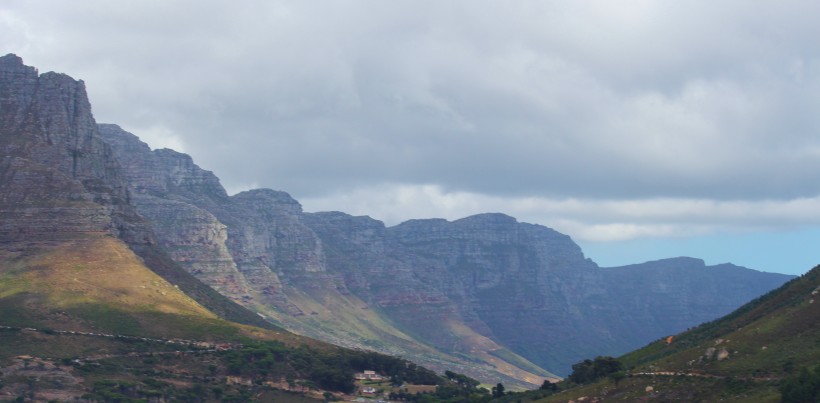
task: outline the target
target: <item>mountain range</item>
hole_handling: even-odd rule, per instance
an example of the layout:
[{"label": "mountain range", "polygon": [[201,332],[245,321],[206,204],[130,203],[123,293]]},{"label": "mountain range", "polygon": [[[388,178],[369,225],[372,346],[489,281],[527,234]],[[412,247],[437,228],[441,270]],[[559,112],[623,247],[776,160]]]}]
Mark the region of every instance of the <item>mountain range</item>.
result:
[{"label": "mountain range", "polygon": [[[133,332],[154,331],[159,317],[168,322],[161,327],[173,335],[173,322],[184,316],[223,330],[229,321],[276,331],[282,329],[342,346],[374,350],[409,359],[439,371],[451,369],[485,381],[528,387],[569,373],[571,364],[589,356],[621,354],[655,340],[729,313],[742,304],[788,281],[792,276],[764,273],[728,264],[708,266],[696,258],[676,258],[621,267],[603,268],[588,259],[570,237],[543,226],[523,223],[503,214],[483,214],[452,221],[437,219],[412,220],[390,227],[375,219],[336,212],[308,213],[286,192],[258,188],[229,196],[214,174],[197,166],[190,156],[167,149],[152,150],[136,136],[113,124],[96,124],[83,83],[61,73],[40,73],[13,54],[0,57],[0,186],[0,243],[3,281],[0,296],[5,326],[38,323],[88,329],[131,323]],[[106,304],[91,303],[89,295],[105,296]],[[133,305],[154,296],[154,304]]]}]

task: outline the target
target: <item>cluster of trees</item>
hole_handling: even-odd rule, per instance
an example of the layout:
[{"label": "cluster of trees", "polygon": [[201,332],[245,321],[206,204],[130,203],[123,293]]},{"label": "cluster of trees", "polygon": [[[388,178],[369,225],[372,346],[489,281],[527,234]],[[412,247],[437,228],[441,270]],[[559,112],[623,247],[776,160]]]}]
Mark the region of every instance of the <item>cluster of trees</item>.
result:
[{"label": "cluster of trees", "polygon": [[396,385],[404,383],[436,385],[444,382],[442,378],[431,371],[405,360],[377,353],[339,349],[316,349],[306,346],[291,348],[280,342],[257,342],[245,346],[241,349],[223,352],[228,374],[253,378],[276,377],[290,379],[305,379],[322,389],[347,393],[355,392],[354,376],[357,371],[372,370],[390,377]]},{"label": "cluster of trees", "polygon": [[468,390],[473,390],[477,388],[480,382],[463,374],[456,373],[452,371],[446,370],[444,374],[448,380],[458,385],[463,389]]},{"label": "cluster of trees", "polygon": [[[104,380],[95,382],[90,392],[84,395],[83,399],[90,401],[129,403],[139,403],[149,401],[201,402],[210,399],[218,399],[229,398],[233,396],[224,396],[222,388],[218,387],[207,388],[204,384],[195,384],[190,388],[179,389],[167,383],[150,378],[145,378],[138,381],[116,380]],[[241,399],[244,394],[234,396],[241,400],[235,401],[248,401]],[[222,401],[231,401],[227,399]]]},{"label": "cluster of trees", "polygon": [[245,346],[241,349],[226,351],[224,357],[228,374],[246,377],[257,380],[269,377],[292,379],[301,378],[322,389],[351,393],[355,390],[354,378],[355,370],[343,354],[335,354],[331,351],[322,351],[303,346],[296,348],[290,348],[279,342],[260,342]]},{"label": "cluster of trees", "polygon": [[[489,391],[484,388],[479,388],[480,382],[463,374],[456,373],[449,370],[445,372],[446,382],[440,382],[435,392],[427,393],[417,393],[413,394],[405,391],[391,393],[388,397],[392,400],[399,400],[408,402],[435,403],[445,402],[462,403],[468,402],[473,403],[481,403],[490,401],[492,398]],[[499,389],[503,395],[504,386],[499,383],[493,390]]]},{"label": "cluster of trees", "polygon": [[612,357],[606,356],[598,356],[593,360],[587,359],[572,366],[573,373],[567,379],[575,384],[584,384],[593,382],[604,377],[613,374],[619,373],[623,367],[622,363]]},{"label": "cluster of trees", "polygon": [[348,359],[350,364],[357,372],[361,372],[365,370],[373,370],[379,373],[390,377],[395,385],[400,385],[406,383],[421,385],[439,385],[443,384],[443,379],[434,372],[406,360],[374,352],[358,352],[348,353]]},{"label": "cluster of trees", "polygon": [[802,368],[800,372],[796,375],[788,378],[783,381],[780,387],[780,391],[782,396],[782,402],[786,403],[820,402],[820,365],[811,370],[807,368]]}]

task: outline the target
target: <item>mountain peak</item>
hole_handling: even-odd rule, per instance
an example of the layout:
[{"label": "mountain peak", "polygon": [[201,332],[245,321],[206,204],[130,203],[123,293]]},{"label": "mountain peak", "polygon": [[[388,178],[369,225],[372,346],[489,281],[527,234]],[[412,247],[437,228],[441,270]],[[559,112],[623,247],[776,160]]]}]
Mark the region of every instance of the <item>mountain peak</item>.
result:
[{"label": "mountain peak", "polygon": [[33,73],[35,76],[37,73],[37,69],[33,67],[25,65],[22,58],[12,53],[10,53],[0,57],[0,72],[6,73],[7,72],[19,72],[29,74]]},{"label": "mountain peak", "polygon": [[12,53],[10,53],[0,57],[0,66],[23,66],[23,62],[22,58]]}]

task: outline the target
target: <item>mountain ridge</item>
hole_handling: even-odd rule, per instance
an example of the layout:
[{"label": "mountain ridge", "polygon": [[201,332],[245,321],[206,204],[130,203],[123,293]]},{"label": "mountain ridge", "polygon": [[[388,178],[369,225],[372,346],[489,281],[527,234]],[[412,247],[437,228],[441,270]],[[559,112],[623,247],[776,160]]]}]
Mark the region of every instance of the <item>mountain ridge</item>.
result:
[{"label": "mountain ridge", "polygon": [[[341,340],[332,334],[346,326],[337,322],[334,330],[327,325],[335,320],[328,310],[319,308],[325,298],[347,300],[340,305],[361,304],[360,314],[346,313],[349,322],[357,322],[364,311],[388,319],[390,326],[405,336],[460,354],[479,351],[472,343],[485,339],[503,343],[483,351],[509,351],[500,355],[513,357],[517,348],[546,367],[566,367],[588,350],[564,344],[579,339],[579,317],[619,317],[632,308],[590,302],[596,298],[612,298],[607,284],[625,276],[629,284],[630,268],[601,268],[583,255],[583,251],[566,235],[540,225],[519,222],[513,217],[499,213],[479,214],[452,221],[441,219],[414,219],[392,226],[367,216],[354,217],[342,212],[305,213],[293,197],[282,191],[255,189],[227,197],[217,178],[199,194],[181,191],[164,196],[168,201],[189,203],[213,215],[227,230],[224,250],[237,262],[238,279],[246,273],[254,277],[246,283],[267,285],[233,297],[286,327],[337,343],[359,339],[354,346],[378,347],[371,324],[350,325]],[[602,347],[609,351],[624,351],[639,344],[621,341],[635,337],[636,326],[621,326],[596,319],[599,336],[580,336],[582,343]],[[662,331],[681,330],[716,316],[718,310],[700,307],[711,314],[687,313],[677,327],[662,326]],[[653,264],[686,266],[683,271],[706,267],[700,259],[670,259]],[[734,307],[768,288],[756,287],[719,304]],[[502,284],[508,294],[523,296],[513,303],[507,301],[504,313],[494,309]],[[116,145],[119,136],[126,136],[120,127],[100,128],[104,138]],[[645,324],[686,313],[672,308],[671,312],[644,315]],[[531,331],[506,331],[530,323],[546,321],[553,323],[549,331],[534,324]],[[168,228],[166,248],[172,250],[184,243]],[[523,320],[519,312],[540,310],[542,315]],[[146,163],[134,161],[132,177],[144,171]],[[563,334],[557,341],[533,349],[533,345]],[[138,183],[135,193],[152,188],[150,184]],[[611,327],[620,328],[621,335],[607,336]],[[651,299],[639,308],[652,311]],[[124,153],[127,148],[114,146],[115,152]],[[645,334],[638,334],[638,340],[650,341]],[[729,267],[717,266],[716,272],[724,272]],[[564,295],[559,298],[538,289]],[[164,228],[161,216],[156,226]],[[140,195],[134,196],[139,210]],[[199,176],[193,171],[182,176]],[[510,343],[521,346],[508,350]],[[667,275],[684,276],[681,271]]]},{"label": "mountain ridge", "polygon": [[[545,226],[517,222],[515,218],[497,213],[481,214],[457,220],[419,219],[388,227],[378,220],[339,213],[304,213],[298,202],[285,192],[261,189],[229,196],[214,173],[200,168],[189,155],[166,149],[154,150],[116,125],[94,123],[83,84],[63,75],[46,75],[44,88],[36,87],[32,72],[17,56],[0,58],[3,81],[2,116],[9,121],[0,144],[8,155],[33,155],[37,161],[5,157],[0,169],[15,187],[2,192],[5,237],[30,240],[32,213],[43,215],[45,223],[83,226],[124,239],[139,256],[187,291],[211,296],[210,308],[218,307],[244,321],[260,323],[260,315],[283,328],[338,344],[406,356],[438,370],[452,369],[483,380],[525,387],[566,372],[569,365],[593,352],[613,354],[703,318],[715,318],[719,313],[709,305],[682,309],[686,294],[703,287],[724,306],[736,306],[789,277],[768,278],[758,286],[751,272],[732,280],[734,286],[721,289],[710,286],[714,279],[705,277],[692,284],[681,281],[691,270],[689,261],[677,261],[684,268],[643,287],[628,287],[632,280],[626,270],[599,268],[569,237]],[[64,194],[58,204],[41,211],[20,209],[20,195],[30,201],[43,199],[25,184],[35,181],[32,171],[57,177],[53,189],[39,189],[46,195]],[[651,291],[663,284],[674,298],[658,303]],[[54,104],[54,97],[36,98],[68,89],[69,101]],[[616,322],[636,310],[644,313],[627,327]],[[33,116],[17,104],[44,103]],[[668,324],[668,318],[683,316],[686,322]],[[613,291],[612,282],[624,283],[625,291]],[[38,141],[21,140],[26,132]],[[51,115],[48,126],[39,121]],[[28,217],[15,225],[15,217]]]}]

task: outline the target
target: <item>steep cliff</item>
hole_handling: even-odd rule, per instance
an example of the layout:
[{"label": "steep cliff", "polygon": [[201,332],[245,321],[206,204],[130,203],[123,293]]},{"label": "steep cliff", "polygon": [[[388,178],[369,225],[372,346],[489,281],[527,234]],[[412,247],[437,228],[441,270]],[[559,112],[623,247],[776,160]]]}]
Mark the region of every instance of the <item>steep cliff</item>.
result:
[{"label": "steep cliff", "polygon": [[66,245],[81,249],[93,249],[102,245],[123,246],[163,277],[215,312],[239,321],[265,326],[271,326],[240,306],[232,303],[182,270],[159,248],[150,224],[139,215],[133,205],[127,181],[110,146],[100,138],[83,83],[63,74],[51,73],[39,74],[35,68],[24,65],[22,59],[12,54],[0,57],[0,147],[3,153],[0,169],[0,247],[4,258],[32,261],[53,249],[70,250]]},{"label": "steep cliff", "polygon": [[20,58],[12,54],[0,57],[0,143],[3,153],[0,171],[4,185],[0,190],[0,213],[3,217],[1,230],[5,240],[56,239],[87,233],[107,232],[132,240],[151,242],[150,232],[140,221],[129,204],[126,183],[122,179],[109,147],[98,138],[84,84],[65,75],[50,72],[40,75],[33,67],[25,66]]},{"label": "steep cliff", "polygon": [[[428,345],[430,336],[412,335],[412,325],[400,331],[391,318],[358,297],[367,293],[351,290],[402,278],[413,282],[416,276],[411,267],[385,255],[387,248],[368,250],[367,258],[341,252],[336,245],[328,248],[307,222],[315,222],[312,215],[303,213],[300,204],[284,192],[259,189],[228,196],[213,174],[195,165],[189,156],[169,150],[152,150],[135,136],[115,125],[101,124],[98,131],[118,156],[132,192],[132,200],[140,214],[151,222],[160,246],[187,271],[231,299],[253,309],[270,320],[296,332],[346,346],[373,349],[392,354],[405,356],[440,370],[450,369],[488,380],[500,379],[511,385],[538,384],[550,374],[511,352],[503,359],[484,353],[478,362],[451,355],[454,349],[436,350]],[[505,350],[502,346],[474,332],[457,319],[455,305],[441,294],[425,295],[421,281],[406,289],[422,302],[437,301],[448,304],[449,309],[439,310],[439,317],[462,327],[461,335],[471,335],[471,346],[483,345],[483,350]],[[405,303],[394,288],[382,288],[374,306]],[[333,254],[335,263],[344,259],[351,267],[327,268],[327,254]],[[378,230],[372,234],[361,234],[363,243],[368,238],[382,243]],[[384,270],[392,264],[403,264],[406,270]],[[384,225],[379,221],[364,219],[384,232]],[[447,337],[452,341],[464,344],[462,338]],[[362,264],[372,270],[359,270]]]},{"label": "steep cliff", "polygon": [[[434,368],[457,368],[488,380],[499,372],[538,382],[537,376],[549,376],[544,367],[564,375],[572,363],[589,356],[620,353],[657,338],[714,318],[787,280],[788,276],[766,274],[728,266],[706,267],[697,259],[676,259],[622,268],[598,268],[569,237],[543,226],[527,224],[501,214],[482,214],[451,222],[439,219],[412,220],[390,228],[377,220],[336,212],[304,213],[299,203],[284,192],[262,189],[227,196],[216,177],[194,164],[189,156],[168,150],[151,150],[132,135],[113,125],[100,125],[100,131],[121,161],[139,212],[153,223],[160,244],[188,271],[232,299],[297,332],[344,345],[370,348],[414,358]],[[479,371],[456,358],[462,354],[485,364]]]},{"label": "steep cliff", "polygon": [[[646,342],[715,317],[789,278],[725,266],[707,267],[687,259],[645,264],[637,268],[598,268],[569,237],[543,226],[521,223],[503,214],[484,214],[453,221],[437,219],[414,220],[389,228],[379,221],[337,212],[304,213],[298,202],[284,192],[261,189],[228,196],[214,174],[197,166],[189,156],[170,150],[152,150],[133,135],[114,125],[99,125],[99,134],[109,144],[122,170],[119,174],[127,181],[130,193],[114,188],[109,193],[128,200],[151,225],[158,247],[186,271],[226,296],[290,330],[343,345],[368,348],[410,357],[434,368],[457,370],[488,381],[517,378],[536,384],[549,374],[543,367],[564,375],[575,361],[595,355],[621,353]],[[79,163],[77,172],[95,172]]]},{"label": "steep cliff", "polygon": [[116,151],[125,176],[132,188],[133,201],[140,214],[151,222],[158,237],[158,242],[172,259],[203,282],[223,294],[237,301],[250,298],[250,290],[226,246],[227,228],[211,213],[195,204],[219,204],[228,202],[228,196],[212,173],[199,169],[187,155],[165,149],[152,152],[149,147],[133,135],[124,131],[116,125],[99,125],[101,137]]},{"label": "steep cliff", "polygon": [[723,314],[787,280],[789,276],[758,272],[730,265],[707,267],[698,259],[679,258],[620,268],[600,268],[585,257],[579,247],[568,237],[546,227],[517,222],[514,218],[499,214],[484,214],[450,222],[440,219],[414,220],[386,229],[380,222],[364,217],[353,217],[340,213],[306,214],[306,221],[322,239],[328,253],[328,270],[342,272],[351,290],[387,314],[400,328],[441,348],[462,352],[475,351],[470,338],[456,329],[465,327],[504,346],[542,367],[564,374],[572,364],[583,358],[603,354],[615,355]]},{"label": "steep cliff", "polygon": [[135,136],[114,125],[100,125],[100,133],[116,152],[131,186],[134,203],[140,213],[152,223],[161,245],[173,259],[202,281],[234,300],[247,304],[259,304],[273,306],[293,314],[301,313],[295,305],[289,303],[282,289],[281,274],[287,272],[298,278],[298,271],[322,272],[324,263],[321,248],[318,240],[309,229],[300,224],[301,206],[286,193],[267,190],[254,190],[229,197],[213,173],[202,169],[193,162],[190,156],[167,149],[152,150]]}]

